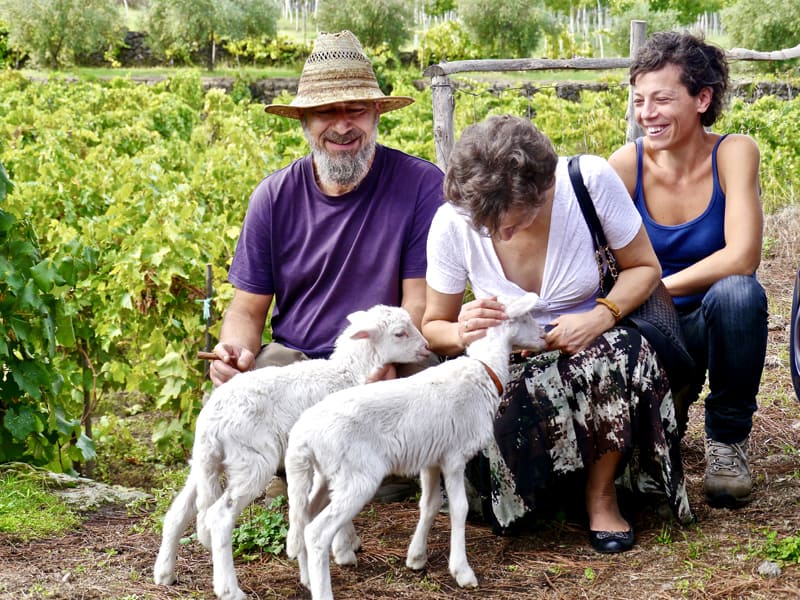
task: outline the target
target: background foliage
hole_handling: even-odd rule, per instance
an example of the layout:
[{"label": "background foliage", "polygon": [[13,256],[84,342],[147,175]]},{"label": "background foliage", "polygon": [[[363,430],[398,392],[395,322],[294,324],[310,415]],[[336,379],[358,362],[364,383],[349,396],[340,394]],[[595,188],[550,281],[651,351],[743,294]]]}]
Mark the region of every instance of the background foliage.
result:
[{"label": "background foliage", "polygon": [[8,45],[19,47],[34,57],[39,65],[56,68],[81,56],[97,51],[113,49],[120,41],[122,26],[122,17],[115,4],[106,0],[0,0],[0,17],[8,24]]},{"label": "background foliage", "polygon": [[345,29],[351,30],[365,47],[377,48],[384,44],[396,52],[411,37],[413,22],[413,4],[404,0],[349,0],[345,2],[338,0],[318,0],[317,23],[321,31],[336,32]]},{"label": "background foliage", "polygon": [[[737,46],[756,50],[767,51],[792,47],[800,43],[800,2],[784,2],[780,0],[741,0],[724,9],[722,16],[724,25]],[[775,63],[765,62],[760,65],[765,70],[776,71],[787,68],[787,62]],[[795,59],[790,64],[797,64],[799,60]]]},{"label": "background foliage", "polygon": [[[92,417],[123,405],[152,410],[155,440],[179,442],[188,449],[205,379],[202,366],[192,357],[204,344],[205,267],[212,264],[216,293],[211,307],[217,316],[227,304],[232,291],[224,281],[249,194],[261,178],[307,152],[301,129],[294,121],[266,114],[261,106],[214,89],[204,94],[198,73],[187,72],[150,87],[126,80],[34,83],[11,71],[0,76],[0,158],[15,186],[2,179],[3,211],[0,215],[3,276],[0,280],[2,381],[2,460],[20,459],[67,471],[93,457],[94,448],[82,428]],[[579,103],[561,99],[552,87],[531,95],[513,89],[501,94],[488,93],[486,85],[463,80],[456,97],[455,133],[490,114],[506,112],[531,116],[563,155],[586,151],[606,156],[624,142],[625,87],[611,82],[608,91],[582,93]],[[800,120],[800,99],[785,101],[766,96],[750,104],[735,100],[718,129],[751,133],[761,145],[764,200],[768,212],[796,200],[800,180],[800,141],[791,128]],[[416,71],[392,71],[394,93],[416,97],[414,105],[382,116],[379,137],[386,144],[434,160],[430,90],[418,91],[412,84]]]},{"label": "background foliage", "polygon": [[[58,346],[68,348],[75,344],[69,308],[57,297],[87,274],[86,267],[92,256],[73,256],[53,259],[43,257],[34,227],[28,219],[20,219],[4,209],[0,209],[0,359],[0,463],[21,458],[31,462],[46,464],[59,471],[69,469],[72,460],[91,459],[94,455],[93,443],[83,432],[80,405],[74,407],[64,403],[60,395],[65,378],[54,361]],[[13,187],[0,161],[0,204],[4,205]]]},{"label": "background foliage", "polygon": [[[489,3],[475,0],[351,0],[342,3],[331,0],[159,0],[0,0],[0,61],[10,64],[28,59],[33,66],[56,67],[102,61],[113,67],[126,43],[126,28],[143,29],[150,49],[165,64],[204,64],[208,70],[214,69],[219,51],[224,49],[239,67],[242,61],[255,64],[296,66],[305,56],[316,31],[353,30],[367,48],[387,47],[393,52],[418,52],[421,65],[440,59],[545,56],[556,59],[577,56],[626,56],[631,19],[647,19],[649,32],[680,26],[694,29],[700,17],[723,14],[724,18],[724,46],[771,50],[792,47],[800,43],[800,3],[774,0],[497,0]],[[3,48],[3,21],[7,29],[9,50]],[[284,26],[278,37],[277,26]]]},{"label": "background foliage", "polygon": [[[306,143],[296,122],[265,114],[260,104],[251,104],[248,75],[242,72],[229,96],[218,90],[204,92],[198,71],[185,70],[154,86],[143,86],[122,78],[106,82],[70,81],[51,74],[48,83],[34,82],[9,69],[0,73],[0,451],[0,461],[23,460],[57,470],[86,472],[98,445],[120,431],[119,408],[151,412],[154,440],[179,444],[169,455],[178,461],[190,444],[204,380],[202,367],[192,356],[204,343],[207,314],[220,315],[232,292],[224,281],[249,194],[262,177],[306,153]],[[701,12],[728,6],[723,16],[733,45],[769,50],[800,44],[800,5],[772,0],[648,0],[500,0],[490,3],[473,0],[354,0],[345,3],[321,0],[314,28],[354,30],[368,49],[383,91],[417,98],[413,106],[381,117],[381,141],[433,161],[431,92],[414,87],[420,71],[401,68],[397,50],[413,45],[421,67],[443,60],[532,55],[545,45],[549,56],[595,54],[594,39],[610,41],[611,54],[627,55],[630,18],[645,18],[650,32],[689,22]],[[221,43],[236,61],[300,66],[312,44],[276,27],[288,3],[313,21],[312,1],[286,3],[275,0],[137,0],[126,3],[147,27],[153,48],[166,60],[189,61]],[[553,140],[559,153],[590,152],[606,156],[624,142],[626,92],[619,73],[609,76],[609,91],[583,92],[578,102],[565,100],[546,83],[533,95],[530,86],[490,94],[487,84],[457,77],[455,131],[497,112],[529,115]],[[27,53],[36,64],[58,67],[100,52],[110,61],[121,44],[123,13],[117,0],[0,0],[0,61],[11,66]],[[718,129],[752,134],[761,145],[765,207],[769,212],[796,201],[800,168],[800,144],[793,128],[800,118],[799,100],[782,101],[768,95],[750,103],[734,99]],[[592,11],[614,17],[589,36],[579,26]],[[216,290],[211,304],[205,298],[205,270],[211,264]]]},{"label": "background foliage", "polygon": [[475,40],[484,58],[517,57],[527,57],[536,49],[543,37],[545,29],[551,24],[543,0],[494,0],[491,10],[487,10],[487,4],[482,0],[459,0],[457,5],[460,18]]},{"label": "background foliage", "polygon": [[167,59],[176,58],[185,63],[191,62],[191,54],[209,45],[207,68],[213,70],[215,63],[215,47],[223,39],[239,41],[253,37],[273,38],[276,34],[279,11],[277,0],[150,0],[145,22],[149,42],[155,52]]}]

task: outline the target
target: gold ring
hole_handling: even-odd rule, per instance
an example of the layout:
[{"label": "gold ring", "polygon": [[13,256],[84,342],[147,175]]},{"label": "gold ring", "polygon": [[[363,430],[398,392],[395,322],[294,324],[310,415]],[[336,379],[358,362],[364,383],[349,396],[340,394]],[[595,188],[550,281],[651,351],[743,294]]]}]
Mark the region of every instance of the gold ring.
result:
[{"label": "gold ring", "polygon": [[470,328],[469,321],[469,319],[464,322],[464,327],[467,332]]}]

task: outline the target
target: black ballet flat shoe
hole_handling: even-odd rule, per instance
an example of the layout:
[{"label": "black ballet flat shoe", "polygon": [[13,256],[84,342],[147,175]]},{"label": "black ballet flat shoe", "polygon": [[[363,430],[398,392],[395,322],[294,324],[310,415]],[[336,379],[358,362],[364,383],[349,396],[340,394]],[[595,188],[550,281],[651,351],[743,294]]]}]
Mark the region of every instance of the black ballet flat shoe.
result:
[{"label": "black ballet flat shoe", "polygon": [[633,548],[634,542],[634,536],[633,527],[628,530],[623,532],[595,531],[590,530],[589,535],[590,543],[595,551],[608,554],[625,552]]}]

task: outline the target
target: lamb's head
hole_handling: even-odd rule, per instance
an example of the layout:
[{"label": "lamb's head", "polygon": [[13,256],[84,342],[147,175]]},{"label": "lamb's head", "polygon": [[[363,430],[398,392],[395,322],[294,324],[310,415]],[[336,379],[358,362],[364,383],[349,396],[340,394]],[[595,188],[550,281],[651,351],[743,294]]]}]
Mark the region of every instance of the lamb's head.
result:
[{"label": "lamb's head", "polygon": [[347,318],[350,324],[340,337],[350,340],[364,340],[369,342],[382,363],[414,363],[426,359],[430,353],[426,340],[415,326],[408,312],[404,308],[382,305],[377,305],[367,310],[351,313]]},{"label": "lamb's head", "polygon": [[528,293],[522,296],[511,299],[499,298],[500,302],[504,305],[508,320],[502,323],[502,327],[508,328],[512,345],[516,349],[524,349],[537,352],[543,350],[546,345],[544,338],[545,333],[543,327],[535,319],[532,311],[541,303],[540,297],[533,293]]}]

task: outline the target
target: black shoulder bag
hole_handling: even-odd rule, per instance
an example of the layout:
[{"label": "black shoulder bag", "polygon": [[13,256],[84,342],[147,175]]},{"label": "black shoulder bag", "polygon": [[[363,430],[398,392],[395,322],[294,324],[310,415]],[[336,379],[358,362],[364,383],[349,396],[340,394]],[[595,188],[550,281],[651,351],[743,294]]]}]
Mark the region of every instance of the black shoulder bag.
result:
[{"label": "black shoulder bag", "polygon": [[[682,332],[679,318],[671,297],[662,281],[649,298],[619,323],[637,328],[653,347],[668,376],[673,395],[677,396],[691,381],[691,375],[695,367],[694,362],[686,347]],[[569,159],[568,168],[570,178],[584,216],[593,238],[600,280],[600,289],[603,296],[607,295],[617,278],[618,272],[616,259],[607,241],[593,203],[584,183],[580,170],[579,156],[574,156]]]}]

